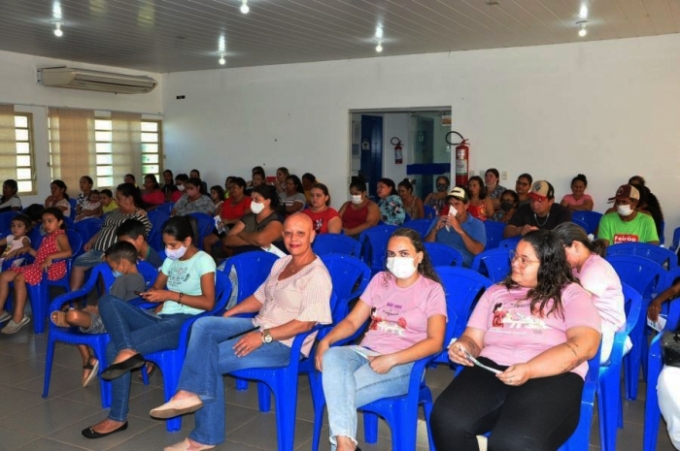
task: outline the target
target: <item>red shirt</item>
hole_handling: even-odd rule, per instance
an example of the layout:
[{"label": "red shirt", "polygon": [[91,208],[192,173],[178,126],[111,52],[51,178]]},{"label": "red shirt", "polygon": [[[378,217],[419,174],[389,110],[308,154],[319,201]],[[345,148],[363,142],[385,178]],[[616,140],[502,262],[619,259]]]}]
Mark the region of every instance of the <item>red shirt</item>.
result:
[{"label": "red shirt", "polygon": [[328,233],[328,224],[330,220],[334,218],[339,216],[338,212],[334,209],[329,207],[325,210],[321,212],[314,212],[309,208],[305,209],[302,213],[308,215],[312,220],[315,232],[322,234]]},{"label": "red shirt", "polygon": [[165,203],[165,194],[160,190],[159,190],[141,195],[144,202],[150,205],[160,205]]},{"label": "red shirt", "polygon": [[245,214],[245,210],[249,209],[252,199],[248,196],[244,196],[236,205],[232,205],[233,199],[227,199],[223,202],[221,214],[222,219],[226,220],[230,220],[239,219]]}]

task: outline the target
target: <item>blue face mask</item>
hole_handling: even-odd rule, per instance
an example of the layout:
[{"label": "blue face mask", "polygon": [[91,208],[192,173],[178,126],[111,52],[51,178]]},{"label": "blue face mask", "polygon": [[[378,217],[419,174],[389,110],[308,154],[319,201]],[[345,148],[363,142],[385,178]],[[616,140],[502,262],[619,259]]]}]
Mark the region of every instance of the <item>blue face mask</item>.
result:
[{"label": "blue face mask", "polygon": [[112,270],[112,273],[115,278],[117,278],[123,275],[123,273],[119,271],[115,270]]}]

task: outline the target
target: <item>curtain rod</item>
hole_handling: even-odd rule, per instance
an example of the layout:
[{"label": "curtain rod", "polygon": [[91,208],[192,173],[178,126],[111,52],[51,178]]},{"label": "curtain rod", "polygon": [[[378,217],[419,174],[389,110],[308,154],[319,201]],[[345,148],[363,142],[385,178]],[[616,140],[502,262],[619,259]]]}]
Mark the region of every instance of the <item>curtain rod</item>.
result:
[{"label": "curtain rod", "polygon": [[54,108],[80,110],[106,111],[134,114],[150,115],[163,117],[163,113],[154,113],[134,111],[124,111],[113,109],[82,108],[73,107],[67,106],[61,106],[42,104],[15,103],[14,103],[3,103],[1,104],[15,106],[34,107],[47,108],[45,109]]}]

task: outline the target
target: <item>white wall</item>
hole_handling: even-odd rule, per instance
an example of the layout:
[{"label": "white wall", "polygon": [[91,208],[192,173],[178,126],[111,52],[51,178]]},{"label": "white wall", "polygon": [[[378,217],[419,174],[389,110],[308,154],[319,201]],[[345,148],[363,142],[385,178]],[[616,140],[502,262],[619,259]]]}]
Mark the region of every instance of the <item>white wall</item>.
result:
[{"label": "white wall", "polygon": [[[398,185],[406,176],[406,165],[413,163],[411,154],[410,131],[411,118],[409,113],[385,113],[383,117],[383,177],[392,179]],[[398,137],[402,142],[402,156],[403,160],[401,164],[395,164],[395,152],[394,147],[390,141],[393,137]]]},{"label": "white wall", "polygon": [[[15,104],[15,111],[33,113],[34,149],[36,159],[37,179],[37,196],[22,196],[22,202],[25,206],[35,202],[42,203],[49,194],[50,176],[47,127],[47,107],[63,107],[132,112],[154,115],[162,115],[162,78],[160,74],[146,73],[116,68],[0,51],[0,103]],[[149,75],[159,81],[159,86],[150,94],[122,95],[45,87],[37,83],[36,78],[37,68],[64,65],[74,67],[135,75]],[[71,195],[79,192],[77,186],[68,188]]]},{"label": "white wall", "polygon": [[[460,52],[179,73],[167,74],[164,93],[167,166],[174,169],[198,166],[211,182],[222,181],[226,174],[249,174],[250,167],[262,163],[270,175],[278,165],[285,165],[298,174],[309,170],[329,184],[336,204],[346,197],[350,160],[349,110],[421,107],[451,105],[453,128],[470,139],[472,151],[470,169],[477,171],[493,166],[508,171],[509,179],[502,184],[512,186],[517,175],[525,171],[554,183],[559,197],[567,192],[570,178],[583,171],[591,181],[589,189],[600,212],[606,207],[606,199],[633,173],[643,174],[663,205],[669,229],[680,225],[680,213],[676,207],[680,134],[680,34],[655,37],[549,46]],[[185,95],[187,100],[175,100],[176,95]]]}]

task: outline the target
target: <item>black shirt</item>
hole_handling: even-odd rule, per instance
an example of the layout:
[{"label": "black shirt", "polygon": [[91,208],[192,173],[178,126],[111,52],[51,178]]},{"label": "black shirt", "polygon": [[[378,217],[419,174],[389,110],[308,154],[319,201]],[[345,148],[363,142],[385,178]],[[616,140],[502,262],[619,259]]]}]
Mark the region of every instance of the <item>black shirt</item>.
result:
[{"label": "black shirt", "polygon": [[543,229],[550,230],[562,223],[571,221],[571,214],[570,210],[562,206],[557,203],[553,203],[547,216],[543,218],[539,217],[532,210],[530,205],[523,205],[518,208],[508,223],[510,225],[518,227],[522,227],[526,225],[534,226]]}]

